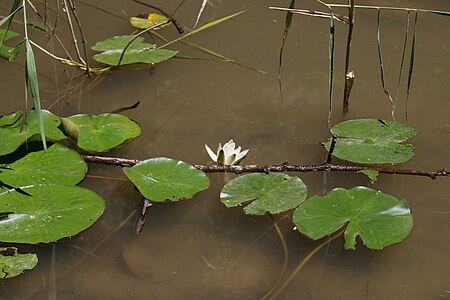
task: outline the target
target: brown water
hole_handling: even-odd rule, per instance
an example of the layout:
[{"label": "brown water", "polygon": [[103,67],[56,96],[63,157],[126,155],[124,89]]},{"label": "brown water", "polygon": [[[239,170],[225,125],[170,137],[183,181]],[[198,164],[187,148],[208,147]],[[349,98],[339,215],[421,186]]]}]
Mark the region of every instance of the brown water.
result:
[{"label": "brown water", "polygon": [[[266,164],[288,162],[294,164],[320,164],[327,156],[319,143],[328,138],[328,20],[295,16],[285,51],[282,73],[283,99],[280,95],[277,77],[279,49],[285,13],[268,10],[270,5],[288,6],[290,1],[273,1],[211,0],[202,17],[202,23],[242,10],[247,10],[243,15],[196,35],[192,40],[242,63],[269,72],[265,75],[228,63],[177,59],[160,64],[150,73],[148,67],[126,67],[108,75],[93,86],[94,78],[81,81],[73,69],[66,69],[36,49],[43,105],[59,115],[106,112],[141,101],[139,108],[126,113],[141,124],[144,132],[140,138],[110,155],[142,159],[159,156],[166,156],[194,163],[209,163],[203,144],[214,146],[231,138],[250,151],[244,163]],[[189,200],[178,203],[155,204],[151,209],[144,230],[139,237],[133,233],[141,198],[130,182],[88,178],[81,185],[93,189],[106,199],[107,209],[101,220],[80,235],[52,244],[22,248],[39,254],[39,265],[18,278],[1,281],[0,299],[254,299],[263,296],[279,278],[284,258],[282,247],[269,217],[244,216],[241,208],[227,209],[219,201],[219,193],[224,183],[235,176],[228,174],[210,174],[211,188]],[[371,251],[359,244],[356,251],[344,251],[341,239],[315,255],[278,299],[433,299],[450,298],[450,243],[448,239],[450,232],[449,179],[441,178],[434,181],[427,178],[382,175],[373,188],[407,200],[413,212],[415,226],[410,236],[403,242],[380,251]],[[450,19],[443,16],[420,14],[417,32],[416,60],[409,106],[409,118],[405,121],[405,89],[402,85],[396,119],[416,128],[419,134],[412,141],[416,148],[415,157],[401,168],[436,170],[450,165],[450,107],[448,103],[450,92]],[[352,94],[349,118],[390,118],[390,103],[381,88],[376,43],[376,12],[359,10],[357,14],[351,64],[357,76]],[[382,43],[388,88],[394,96],[403,43],[405,14],[397,12],[382,13]],[[78,3],[78,9],[89,44],[110,36],[130,33],[133,29],[123,20]],[[1,114],[24,108],[23,85],[23,62],[12,64],[0,60]],[[367,179],[360,174],[290,174],[300,176],[308,186],[309,195],[319,194],[337,187],[367,186]],[[276,216],[289,248],[288,273],[318,244],[298,234],[287,215]],[[341,121],[342,74],[345,49],[346,27],[337,23],[335,100],[333,123]],[[90,1],[122,17],[147,12],[145,8],[128,0]],[[403,6],[450,10],[449,1],[365,1],[370,5]],[[193,25],[201,0],[187,2],[176,15],[188,31]],[[125,178],[118,167],[90,165],[89,175]],[[180,49],[183,55],[205,56],[176,43],[170,49]],[[171,12],[179,1],[151,1]],[[311,1],[307,3],[297,4],[308,9],[322,9]],[[0,14],[4,16],[10,2],[1,1]],[[164,31],[171,40],[178,34],[171,28]],[[66,41],[71,40],[68,32],[62,29],[58,32]],[[65,89],[77,86],[71,94],[65,94]],[[46,41],[33,32],[43,46]],[[54,44],[56,53],[63,54]]]}]

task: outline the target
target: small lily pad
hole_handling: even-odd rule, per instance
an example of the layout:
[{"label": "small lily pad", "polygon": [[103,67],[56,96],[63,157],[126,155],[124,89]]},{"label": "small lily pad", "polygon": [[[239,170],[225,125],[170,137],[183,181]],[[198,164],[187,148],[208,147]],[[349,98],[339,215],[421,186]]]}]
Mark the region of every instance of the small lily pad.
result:
[{"label": "small lily pad", "polygon": [[105,205],[104,200],[94,192],[90,190],[75,186],[61,185],[35,185],[7,191],[0,194],[0,241],[4,242],[33,244],[53,242],[62,238],[75,235],[89,227],[102,215]]},{"label": "small lily pad", "polygon": [[[416,132],[414,129],[408,126],[390,121],[373,119],[361,119],[359,120],[351,120],[340,123],[331,128],[331,133],[337,137],[333,155],[342,159],[354,162],[371,164],[388,163],[401,163],[410,160],[414,154],[414,147],[409,144],[399,144],[415,136]],[[331,140],[325,143],[325,148],[329,151]]]},{"label": "small lily pad", "polygon": [[[156,44],[150,44],[143,42],[143,37],[138,37],[130,44],[125,53],[120,64],[123,65],[140,63],[151,64],[158,63],[169,59],[175,56],[179,52],[165,49],[156,49]],[[117,65],[124,49],[134,36],[132,35],[126,35],[122,36],[116,36],[96,43],[92,48],[95,51],[103,51],[102,53],[94,55],[93,57],[96,61],[110,65],[115,66]]]},{"label": "small lily pad", "polygon": [[379,173],[379,171],[373,170],[362,170],[357,172],[357,173],[361,173],[366,175],[369,179],[372,182],[370,183],[375,183],[377,181]]},{"label": "small lily pad", "polygon": [[[153,13],[152,14],[142,15],[131,17],[129,21],[132,26],[139,29],[146,29],[159,24],[168,22],[169,20],[170,19],[165,16]],[[170,23],[166,23],[168,24],[165,24],[155,28],[156,31],[156,29],[160,29],[166,27],[170,25]]]},{"label": "small lily pad", "polygon": [[84,178],[87,171],[87,165],[78,153],[60,144],[55,144],[48,148],[47,152],[43,151],[33,152],[9,165],[5,165],[6,168],[1,170],[0,175],[0,180],[9,185],[16,187],[40,184],[60,184],[75,185]]},{"label": "small lily pad", "polygon": [[165,200],[178,201],[178,200],[192,198],[198,192],[204,190],[209,187],[209,178],[201,171],[196,169],[191,165],[184,162],[163,157],[159,157],[145,160],[130,168],[126,167],[123,170],[125,174],[134,184],[145,198],[154,201],[161,202]]},{"label": "small lily pad", "polygon": [[[114,114],[103,114],[99,115],[85,114],[80,114],[64,119],[63,124],[64,128],[71,137],[76,140],[79,148],[91,153],[99,153],[109,151],[118,147],[133,139],[137,138],[141,133],[141,128],[137,122],[124,115]],[[71,128],[71,126],[75,125],[76,129]]]},{"label": "small lily pad", "polygon": [[313,196],[301,204],[294,212],[293,220],[300,232],[315,240],[319,239],[331,234],[347,224],[344,235],[346,249],[355,249],[356,237],[360,236],[365,246],[371,249],[379,249],[403,241],[411,232],[413,225],[413,220],[407,202],[403,200],[398,200],[394,197],[366,187],[355,187],[348,190],[340,188],[334,189],[325,196]]},{"label": "small lily pad", "polygon": [[[23,112],[17,112],[7,115],[1,117],[0,122],[0,156],[9,154],[15,151],[17,148],[28,140],[40,140],[40,132],[35,111],[31,110],[27,118],[26,123],[22,125],[20,121]],[[47,141],[57,141],[67,138],[58,128],[61,122],[60,118],[45,110],[42,110],[42,115],[45,131]]]},{"label": "small lily pad", "polygon": [[36,254],[30,254],[32,253],[25,254],[21,254],[17,253],[18,248],[12,247],[6,248],[0,248],[0,278],[10,278],[15,277],[23,273],[24,270],[31,270],[37,265],[38,259]]},{"label": "small lily pad", "polygon": [[228,207],[232,207],[240,205],[246,202],[252,202],[243,209],[246,214],[257,215],[263,215],[267,212],[274,214],[286,211],[296,207],[302,203],[306,199],[307,193],[307,188],[300,178],[296,177],[292,177],[285,174],[268,173],[270,174],[255,173],[241,176],[227,183],[222,190],[220,194],[221,201]]}]

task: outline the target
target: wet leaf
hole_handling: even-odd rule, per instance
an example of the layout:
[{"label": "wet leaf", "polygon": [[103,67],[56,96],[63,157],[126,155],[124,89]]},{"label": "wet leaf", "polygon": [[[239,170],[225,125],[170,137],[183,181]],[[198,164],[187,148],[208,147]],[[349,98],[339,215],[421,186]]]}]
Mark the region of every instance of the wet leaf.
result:
[{"label": "wet leaf", "polygon": [[370,183],[375,183],[377,181],[379,173],[379,171],[373,170],[362,170],[357,172],[357,173],[361,173],[366,175],[369,179],[372,182]]},{"label": "wet leaf", "polygon": [[[5,31],[4,29],[0,29],[0,41],[6,41],[15,37],[19,36],[19,34],[15,32],[8,30],[6,33],[6,37],[5,35]],[[5,58],[10,59],[12,55],[11,51],[14,49],[5,45],[2,45],[0,48],[0,56],[4,57]]]},{"label": "wet leaf", "polygon": [[267,174],[255,173],[254,174],[244,175],[237,178],[227,183],[222,190],[220,194],[221,201],[228,207],[232,207],[241,205],[247,202],[252,202],[243,209],[246,214],[259,215],[263,215],[267,212],[274,214],[286,211],[296,207],[306,199],[307,193],[307,188],[300,178],[296,177],[291,177],[284,174],[271,173]]},{"label": "wet leaf", "polygon": [[146,29],[159,24],[164,23],[168,23],[155,28],[154,30],[160,29],[166,27],[170,25],[169,19],[165,16],[153,13],[154,14],[140,15],[132,17],[131,17],[129,21],[132,26],[139,29]]},{"label": "wet leaf", "polygon": [[[384,163],[401,163],[410,160],[414,154],[414,147],[409,144],[399,144],[410,138],[414,137],[416,133],[414,129],[408,126],[402,124],[389,121],[373,119],[359,119],[346,121],[336,125],[331,129],[331,133],[337,137],[335,148],[333,154],[339,158],[354,162],[371,164]],[[325,145],[325,149],[329,150],[331,142],[329,140]]]},{"label": "wet leaf", "polygon": [[31,270],[37,265],[38,259],[36,254],[21,254],[17,253],[18,248],[12,247],[7,248],[0,248],[0,278],[11,278],[20,275],[25,270]]},{"label": "wet leaf", "polygon": [[[64,122],[63,125],[68,134],[77,142],[78,147],[90,153],[98,153],[112,150],[137,137],[141,134],[141,128],[138,123],[126,116],[117,114],[102,114],[100,115],[84,114],[68,117],[67,119],[78,126],[78,131],[72,129],[67,131],[67,122]],[[78,136],[74,134],[76,132]]]},{"label": "wet leaf", "polygon": [[126,175],[135,185],[144,197],[150,200],[160,202],[167,200],[176,201],[191,198],[198,192],[204,190],[209,187],[209,178],[201,171],[196,169],[191,165],[184,162],[163,157],[159,157],[145,160],[131,168],[126,167],[122,169]]},{"label": "wet leaf", "polygon": [[[120,63],[122,65],[140,63],[150,64],[162,62],[175,56],[179,52],[165,49],[155,49],[156,45],[143,42],[143,38],[138,37],[128,47]],[[127,35],[123,36],[117,36],[98,42],[91,48],[96,51],[104,51],[101,53],[93,56],[93,58],[98,61],[106,64],[116,66],[118,63],[124,49],[134,36],[132,35]]]},{"label": "wet leaf", "polygon": [[346,224],[344,236],[346,249],[355,249],[356,237],[360,236],[365,246],[371,249],[379,249],[403,241],[411,232],[413,225],[413,220],[406,200],[398,200],[394,197],[365,187],[355,187],[349,190],[338,188],[333,190],[323,197],[313,196],[300,205],[294,212],[293,220],[300,232],[315,240],[322,238],[336,231]]},{"label": "wet leaf", "polygon": [[[28,115],[27,120],[23,127],[19,119],[22,115],[22,112],[17,112],[1,117],[0,122],[0,156],[12,153],[21,145],[28,140],[40,140],[40,130],[35,112],[33,109]],[[67,138],[58,128],[61,122],[60,118],[45,110],[41,111],[47,141],[57,141]]]},{"label": "wet leaf", "polygon": [[0,181],[12,186],[24,186],[40,184],[60,184],[75,185],[83,179],[87,171],[87,165],[78,153],[60,144],[55,144],[48,148],[47,152],[43,151],[33,152],[9,165],[6,165],[7,168],[2,170],[0,174]]},{"label": "wet leaf", "polygon": [[36,185],[34,186],[21,187],[21,190],[32,196],[28,196],[15,190],[10,190],[0,194],[0,241],[5,242],[35,244],[52,242],[65,237],[69,237],[75,235],[89,227],[102,215],[105,205],[104,200],[94,192],[90,190],[75,186],[61,185]]}]

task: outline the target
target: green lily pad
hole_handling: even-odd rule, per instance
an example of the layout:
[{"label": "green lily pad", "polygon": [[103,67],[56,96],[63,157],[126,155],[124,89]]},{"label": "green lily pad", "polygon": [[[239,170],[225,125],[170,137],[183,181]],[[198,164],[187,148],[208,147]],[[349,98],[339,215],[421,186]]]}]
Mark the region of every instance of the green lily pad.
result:
[{"label": "green lily pad", "polygon": [[285,174],[269,173],[270,174],[253,173],[255,174],[243,175],[227,183],[222,190],[220,194],[221,201],[228,207],[233,207],[251,201],[244,209],[245,214],[258,215],[263,215],[267,212],[274,214],[286,211],[296,207],[302,203],[306,199],[307,193],[307,188],[300,178],[296,177],[291,177]]},{"label": "green lily pad", "polygon": [[75,235],[89,227],[101,216],[104,210],[105,204],[103,199],[93,191],[76,186],[60,185],[35,185],[7,191],[0,194],[0,241],[4,242],[19,243],[27,243],[31,244],[52,242],[65,237],[69,237]]},{"label": "green lily pad", "polygon": [[184,162],[163,157],[159,157],[146,160],[130,168],[124,166],[123,170],[125,174],[134,184],[145,198],[154,201],[161,202],[165,200],[178,201],[178,200],[192,198],[198,192],[209,188],[209,178],[201,171],[196,169],[191,165]]},{"label": "green lily pad", "polygon": [[87,171],[87,165],[78,153],[60,144],[55,144],[48,148],[47,152],[43,151],[33,152],[9,165],[5,165],[6,168],[1,170],[0,175],[0,180],[9,185],[16,187],[40,184],[60,184],[75,185],[84,178]]},{"label": "green lily pad", "polygon": [[[63,121],[64,128],[73,139],[77,141],[78,147],[90,153],[97,153],[109,151],[122,145],[129,141],[138,137],[141,133],[141,128],[138,123],[126,116],[117,114],[102,114],[97,116],[90,114],[81,114],[79,115],[71,116]],[[75,130],[68,128],[74,124],[78,127]]]},{"label": "green lily pad", "polygon": [[360,236],[365,246],[371,249],[379,249],[403,241],[411,232],[413,225],[413,220],[407,202],[403,200],[398,200],[394,197],[366,187],[355,187],[349,190],[338,188],[333,190],[323,197],[313,196],[300,205],[294,212],[293,220],[300,232],[315,240],[322,238],[336,231],[347,223],[344,235],[346,249],[355,249],[356,237]]},{"label": "green lily pad", "polygon": [[[415,136],[416,132],[413,128],[405,125],[389,121],[373,119],[361,119],[359,120],[349,120],[336,125],[331,129],[331,133],[337,137],[333,155],[342,159],[354,162],[371,164],[388,163],[401,163],[410,160],[414,154],[414,147],[409,144],[399,144]],[[325,143],[325,148],[329,151],[331,140]]]},{"label": "green lily pad", "polygon": [[[17,112],[1,117],[0,122],[0,156],[12,153],[21,145],[27,141],[40,140],[40,133],[35,111],[32,109],[28,115],[26,123],[22,127],[22,124],[19,120],[21,116],[22,112]],[[45,131],[47,141],[57,141],[67,138],[58,128],[61,122],[60,118],[45,110],[42,110],[42,115]]]},{"label": "green lily pad", "polygon": [[[158,63],[174,57],[179,52],[165,49],[156,49],[156,44],[150,44],[143,42],[143,37],[138,37],[129,45],[121,62],[122,65],[141,63],[150,64]],[[123,36],[116,36],[96,43],[92,48],[95,51],[103,51],[102,53],[94,55],[93,57],[96,61],[110,65],[115,66],[117,65],[124,49],[129,42],[134,36],[132,35],[125,35]]]},{"label": "green lily pad", "polygon": [[0,278],[10,278],[15,277],[23,273],[24,270],[31,270],[37,265],[38,259],[36,254],[30,254],[32,253],[25,254],[21,254],[17,253],[18,248],[12,247],[6,248],[0,248]]}]

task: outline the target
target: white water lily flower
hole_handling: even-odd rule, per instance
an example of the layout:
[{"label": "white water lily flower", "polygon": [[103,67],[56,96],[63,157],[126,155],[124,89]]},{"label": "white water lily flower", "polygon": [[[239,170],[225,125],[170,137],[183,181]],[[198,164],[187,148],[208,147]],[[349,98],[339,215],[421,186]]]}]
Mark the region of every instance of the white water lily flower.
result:
[{"label": "white water lily flower", "polygon": [[205,144],[205,147],[209,155],[213,161],[219,164],[228,166],[232,165],[236,165],[240,163],[244,159],[247,154],[249,149],[242,151],[240,146],[235,150],[235,144],[233,140],[231,140],[222,146],[220,142],[216,154],[211,150],[208,145]]}]

